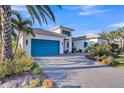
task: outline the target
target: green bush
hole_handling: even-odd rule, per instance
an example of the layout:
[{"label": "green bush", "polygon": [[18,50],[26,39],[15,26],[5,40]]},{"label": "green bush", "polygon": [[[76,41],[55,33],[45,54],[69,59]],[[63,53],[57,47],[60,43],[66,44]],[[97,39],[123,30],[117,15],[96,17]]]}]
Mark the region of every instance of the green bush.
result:
[{"label": "green bush", "polygon": [[6,76],[11,75],[11,71],[8,67],[7,65],[1,65],[0,68],[0,80],[4,79]]},{"label": "green bush", "polygon": [[32,70],[40,66],[35,62],[33,62],[30,64],[28,65],[30,66]]},{"label": "green bush", "polygon": [[33,79],[28,83],[24,86],[28,88],[33,88],[41,86],[41,83],[40,79],[36,78],[38,79]]},{"label": "green bush", "polygon": [[13,65],[13,73],[17,74],[28,71],[31,71],[31,65],[29,65],[33,63],[33,59],[29,56],[23,56],[19,59],[15,59],[13,63],[14,67]]},{"label": "green bush", "polygon": [[88,47],[87,46],[87,50],[90,54],[91,52],[95,54],[95,56],[99,56],[100,57],[105,55],[108,56],[112,54],[111,49],[113,48],[111,46],[107,44],[101,45],[95,44],[97,45],[92,45]]},{"label": "green bush", "polygon": [[40,67],[37,67],[32,70],[33,74],[39,75],[43,73],[43,72]]},{"label": "green bush", "polygon": [[117,61],[114,61],[109,64],[115,66],[119,64],[121,64]]},{"label": "green bush", "polygon": [[12,62],[7,62],[3,64],[2,63],[1,61],[0,64],[0,79],[5,79],[9,74],[9,76],[15,74],[20,74],[24,72],[28,72],[31,71],[35,74],[41,74],[42,72],[42,71],[39,67],[37,63],[33,62],[33,61],[32,57],[24,55],[21,55],[23,56],[19,58],[19,57],[14,59]]}]

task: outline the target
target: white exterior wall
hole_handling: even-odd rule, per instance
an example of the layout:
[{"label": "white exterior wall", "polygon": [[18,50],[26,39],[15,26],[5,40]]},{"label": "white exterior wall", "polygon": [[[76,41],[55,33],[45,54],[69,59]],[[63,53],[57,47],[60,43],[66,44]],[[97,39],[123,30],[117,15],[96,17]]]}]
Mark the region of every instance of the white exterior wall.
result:
[{"label": "white exterior wall", "polygon": [[[69,40],[65,40],[64,45],[64,51],[69,50],[67,51],[72,52],[72,36],[68,36],[65,38]],[[58,29],[53,30],[51,31],[57,33],[62,34],[62,30],[64,30],[60,28]],[[69,47],[67,49],[67,42],[69,42]]]},{"label": "white exterior wall", "polygon": [[[64,41],[63,37],[57,37],[53,36],[43,35],[35,34],[35,37],[31,36],[32,35],[24,36],[23,39],[20,39],[20,43],[23,49],[27,55],[31,55],[31,39],[40,39],[51,40],[55,40],[60,41],[60,54],[63,54],[64,53],[63,44],[63,39]],[[28,40],[28,45],[26,45],[26,40]],[[23,42],[23,43],[22,44],[22,42]]]},{"label": "white exterior wall", "polygon": [[55,29],[57,30],[53,30],[50,32],[55,32],[56,33],[61,34],[62,30],[61,32],[61,29]]},{"label": "white exterior wall", "polygon": [[107,44],[107,40],[98,38],[93,38],[95,39],[89,39],[88,42],[92,42],[100,44],[100,45]]},{"label": "white exterior wall", "polygon": [[77,40],[75,41],[74,42],[74,46],[78,52],[79,49],[83,49],[81,50],[84,51],[84,44],[85,40]]},{"label": "white exterior wall", "polygon": [[98,42],[98,38],[95,38],[87,40],[87,42],[99,43]]},{"label": "white exterior wall", "polygon": [[98,39],[98,43],[101,45],[109,43],[107,41],[107,40],[102,39]]},{"label": "white exterior wall", "polygon": [[72,52],[72,37],[69,37],[69,52]]},{"label": "white exterior wall", "polygon": [[65,39],[64,46],[64,51],[69,50],[69,46],[67,49],[67,43],[70,41],[66,40]]},{"label": "white exterior wall", "polygon": [[85,40],[79,40],[73,41],[74,43],[74,47],[76,47],[77,52],[79,49],[83,49],[81,50],[84,51],[84,42],[90,42],[97,43],[101,45],[103,44],[107,44],[107,40],[95,38],[91,39]]}]

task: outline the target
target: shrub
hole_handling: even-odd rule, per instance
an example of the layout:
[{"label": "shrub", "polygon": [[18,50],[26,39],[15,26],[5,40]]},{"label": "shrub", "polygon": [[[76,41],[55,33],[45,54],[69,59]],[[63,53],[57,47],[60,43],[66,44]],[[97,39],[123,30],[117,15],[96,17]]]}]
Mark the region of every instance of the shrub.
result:
[{"label": "shrub", "polygon": [[88,52],[92,52],[96,55],[94,56],[99,56],[100,57],[106,55],[107,56],[111,55],[111,51],[112,47],[109,45],[108,44],[100,45],[96,44],[98,45],[92,45],[87,48]]},{"label": "shrub", "polygon": [[19,59],[24,56],[26,56],[23,50],[19,49],[16,51],[16,53],[14,57],[15,59]]},{"label": "shrub", "polygon": [[43,72],[40,67],[37,67],[32,70],[33,74],[39,75],[43,73]]},{"label": "shrub", "polygon": [[20,60],[16,59],[18,60],[14,60],[13,65],[14,65],[13,68],[13,73],[17,74],[28,71],[31,71],[31,64],[33,63],[33,59],[29,56],[23,56],[23,58],[22,56]]},{"label": "shrub", "polygon": [[53,88],[54,86],[54,84],[52,80],[48,79],[46,79],[45,81],[44,79],[43,86],[45,88]]},{"label": "shrub", "polygon": [[9,69],[7,65],[1,65],[0,68],[0,80],[4,79],[5,77],[11,74],[11,70]]},{"label": "shrub", "polygon": [[114,61],[109,64],[114,66],[120,64],[118,61]]},{"label": "shrub", "polygon": [[113,57],[111,56],[101,56],[103,57],[98,57],[97,60],[97,62],[101,62],[103,64],[111,64],[112,60],[113,62]]},{"label": "shrub", "polygon": [[33,87],[37,87],[41,85],[40,79],[34,79],[30,81],[30,86]]},{"label": "shrub", "polygon": [[32,62],[30,65],[30,66],[32,70],[40,66],[35,62]]},{"label": "shrub", "polygon": [[2,63],[1,61],[0,64],[0,79],[5,79],[7,76],[15,74],[20,74],[24,72],[27,72],[32,71],[32,68],[35,74],[39,74],[43,72],[42,71],[40,68],[37,67],[39,67],[37,63],[34,63],[32,57],[23,55],[21,58],[17,58],[16,60],[16,58],[11,62],[7,62],[3,64]]},{"label": "shrub", "polygon": [[[13,62],[8,62],[4,63],[4,66],[1,60],[1,55],[0,58],[0,79],[4,79],[8,76],[15,74],[19,74],[24,72],[28,72],[33,70],[35,74],[39,74],[43,72],[42,71],[39,67],[38,69],[39,65],[37,63],[33,62],[33,60],[31,56],[29,56],[25,55],[24,51],[23,51],[20,49],[19,48],[16,52],[16,53],[13,60],[11,61]],[[0,42],[0,55],[2,52],[2,45]],[[15,45],[12,46],[15,47]],[[14,41],[13,43],[15,43]]]},{"label": "shrub", "polygon": [[28,88],[33,88],[41,86],[41,83],[40,79],[36,78],[38,79],[33,79],[28,83],[24,86]]},{"label": "shrub", "polygon": [[109,64],[109,62],[107,58],[106,59],[102,59],[102,64]]}]

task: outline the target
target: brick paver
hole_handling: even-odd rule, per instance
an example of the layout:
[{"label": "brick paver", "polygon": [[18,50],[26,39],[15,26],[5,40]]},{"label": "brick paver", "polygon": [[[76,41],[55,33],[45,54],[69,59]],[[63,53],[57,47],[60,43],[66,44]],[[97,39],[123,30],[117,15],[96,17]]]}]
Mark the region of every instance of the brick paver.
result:
[{"label": "brick paver", "polygon": [[84,54],[76,53],[77,54],[72,54],[57,56],[47,57],[35,58],[36,61],[45,72],[57,83],[58,87],[66,88],[64,87],[71,88],[77,88],[82,87],[91,88],[109,88],[124,87],[124,70],[120,70],[107,65],[98,64],[98,63],[90,61],[84,57]]}]

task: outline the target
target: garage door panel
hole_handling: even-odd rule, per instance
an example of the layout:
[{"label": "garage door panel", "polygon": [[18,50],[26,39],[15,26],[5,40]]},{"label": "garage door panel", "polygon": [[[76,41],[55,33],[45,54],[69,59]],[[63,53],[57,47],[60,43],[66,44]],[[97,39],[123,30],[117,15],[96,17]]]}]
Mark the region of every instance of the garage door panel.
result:
[{"label": "garage door panel", "polygon": [[32,56],[44,56],[57,55],[59,54],[59,41],[49,40],[33,39],[32,39],[31,43],[32,42],[31,52]]}]

